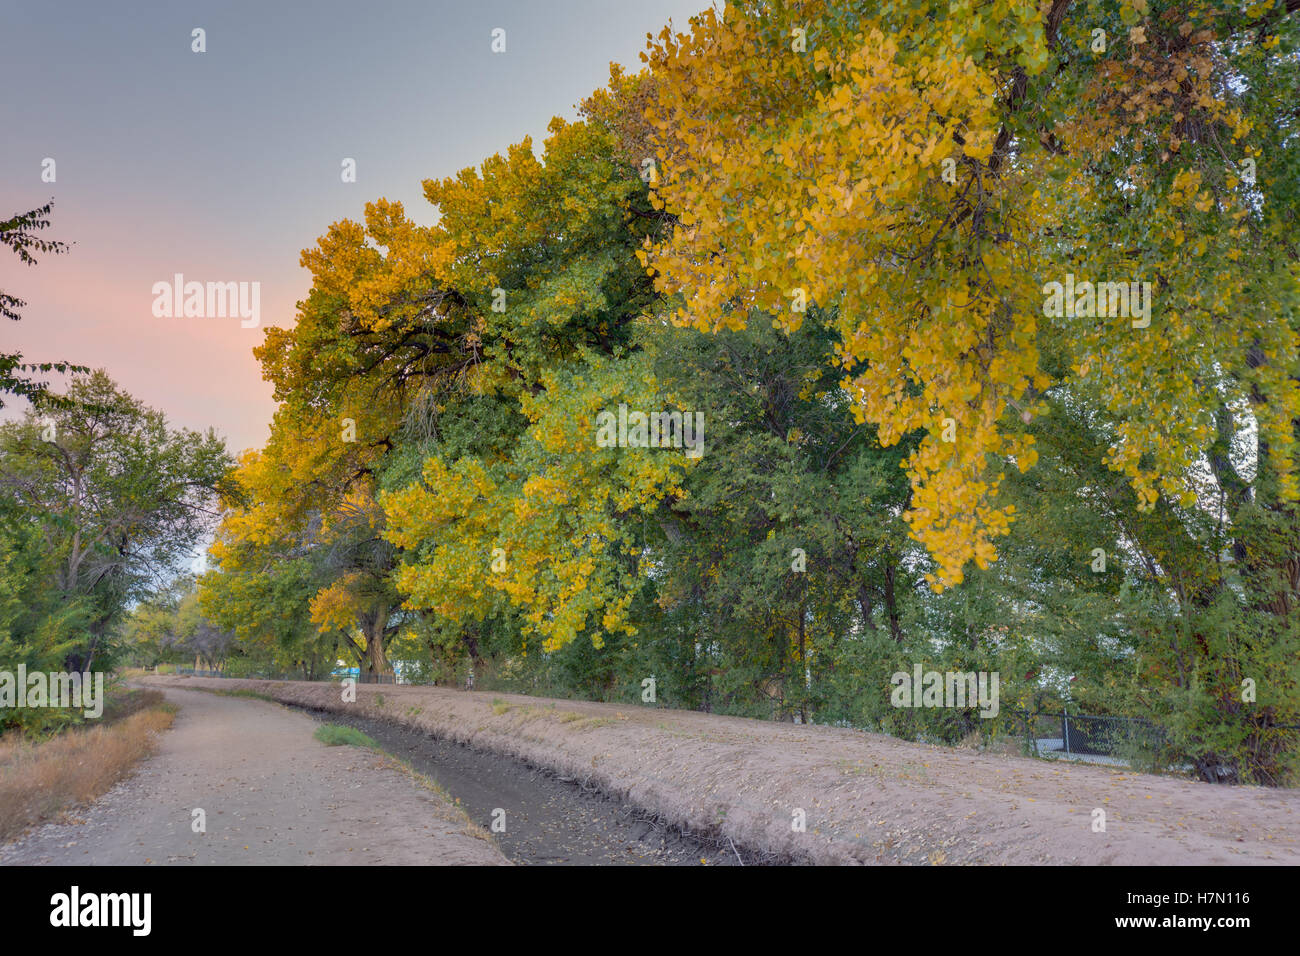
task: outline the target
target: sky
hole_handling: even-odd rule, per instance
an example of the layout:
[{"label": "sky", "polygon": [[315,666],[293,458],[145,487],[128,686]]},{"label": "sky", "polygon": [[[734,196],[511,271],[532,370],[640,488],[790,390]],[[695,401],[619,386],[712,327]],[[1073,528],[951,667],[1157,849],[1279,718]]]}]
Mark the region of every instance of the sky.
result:
[{"label": "sky", "polygon": [[[0,60],[7,76],[0,97],[0,221],[53,200],[52,226],[42,235],[74,244],[69,253],[28,268],[0,249],[0,288],[27,301],[21,322],[0,325],[0,352],[22,351],[27,361],[64,360],[106,370],[128,393],[165,412],[173,426],[217,431],[235,452],[264,444],[275,404],[252,351],[267,325],[291,326],[311,283],[298,258],[335,220],[361,218],[365,202],[381,197],[401,201],[415,221],[431,225],[437,213],[422,196],[422,180],[452,176],[530,135],[539,150],[551,116],[575,117],[577,102],[608,80],[610,61],[636,69],[647,37],[670,22],[679,30],[710,0],[315,0],[225,0],[221,2],[81,2],[0,0]],[[238,317],[156,317],[154,285],[181,273],[187,281],[260,283],[260,328]],[[342,182],[342,162],[355,159],[356,183]],[[493,30],[504,30],[505,52],[493,53]],[[193,30],[204,30],[205,52],[194,52]],[[13,400],[0,416],[19,414],[24,403]]]}]

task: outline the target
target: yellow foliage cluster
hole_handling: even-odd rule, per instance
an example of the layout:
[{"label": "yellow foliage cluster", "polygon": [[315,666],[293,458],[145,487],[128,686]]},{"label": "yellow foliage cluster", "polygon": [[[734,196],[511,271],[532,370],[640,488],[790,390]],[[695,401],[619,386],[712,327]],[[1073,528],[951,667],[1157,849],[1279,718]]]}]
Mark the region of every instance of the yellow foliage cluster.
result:
[{"label": "yellow foliage cluster", "polygon": [[[1226,189],[1205,189],[1195,167],[1177,173],[1165,204],[1135,203],[1143,190],[1158,189],[1187,137],[1210,126],[1234,143],[1249,134],[1250,122],[1226,102],[1226,80],[1207,29],[1179,26],[1173,42],[1152,43],[1140,29],[1098,59],[1091,83],[1074,100],[1032,93],[1053,44],[1081,43],[1088,34],[1055,18],[1060,4],[958,4],[945,29],[935,29],[929,3],[852,17],[819,0],[768,8],[737,4],[693,18],[689,33],[663,32],[646,57],[656,96],[646,112],[660,175],[652,199],[676,221],[669,235],[641,251],[661,291],[675,297],[674,321],[705,330],[742,327],[759,314],[788,330],[799,328],[801,299],[835,313],[847,388],[859,420],[874,423],[885,446],[920,428],[927,437],[904,464],[912,481],[909,526],[936,561],[935,589],[959,583],[968,560],[986,567],[1014,514],[997,499],[1006,466],[1029,469],[1037,458],[1025,425],[1044,412],[1043,392],[1065,381],[1045,368],[1073,369],[1081,396],[1099,402],[1119,423],[1108,464],[1129,478],[1146,508],[1162,493],[1187,499],[1189,465],[1206,446],[1216,403],[1202,400],[1206,386],[1233,374],[1238,396],[1257,390],[1256,412],[1285,492],[1294,496],[1292,419],[1300,412],[1292,373],[1297,342],[1267,303],[1294,296],[1296,276],[1268,267],[1266,250],[1249,247],[1248,199],[1234,176]],[[1124,316],[1046,317],[1042,287],[1066,274],[1154,285],[1159,320],[1139,330]],[[1163,152],[1159,165],[1110,175],[1095,164],[1112,149],[1142,150],[1148,141]],[[1285,362],[1247,363],[1242,340]],[[1145,3],[1125,9],[1132,22],[1145,15]],[[805,51],[789,40],[799,30],[809,38]]]}]

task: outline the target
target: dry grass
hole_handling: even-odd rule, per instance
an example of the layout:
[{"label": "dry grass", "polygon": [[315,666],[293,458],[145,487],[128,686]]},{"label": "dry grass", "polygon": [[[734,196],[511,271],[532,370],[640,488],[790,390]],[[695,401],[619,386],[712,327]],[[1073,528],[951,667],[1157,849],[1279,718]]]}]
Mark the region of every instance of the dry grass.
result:
[{"label": "dry grass", "polygon": [[145,710],[166,706],[164,696],[159,690],[139,688],[127,688],[119,686],[114,686],[106,689],[104,711],[98,723],[107,725],[115,723],[135,713]]},{"label": "dry grass", "polygon": [[74,729],[42,742],[31,742],[15,735],[0,738],[0,841],[8,841],[29,827],[56,817],[60,812],[94,800],[130,773],[136,763],[154,749],[157,734],[171,726],[176,710],[169,705],[155,705],[86,729]]}]

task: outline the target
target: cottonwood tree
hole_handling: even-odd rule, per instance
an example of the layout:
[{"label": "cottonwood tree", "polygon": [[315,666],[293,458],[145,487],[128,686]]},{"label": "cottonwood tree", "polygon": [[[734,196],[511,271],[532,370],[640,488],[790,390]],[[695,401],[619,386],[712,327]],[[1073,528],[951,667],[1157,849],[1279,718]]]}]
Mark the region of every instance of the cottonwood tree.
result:
[{"label": "cottonwood tree", "polygon": [[122,392],[103,371],[73,378],[61,401],[40,413],[30,410],[21,421],[0,425],[0,493],[12,518],[41,555],[53,616],[78,609],[77,640],[65,659],[70,669],[90,669],[128,604],[174,574],[214,523],[216,498],[232,461],[216,434],[169,428],[164,415]]},{"label": "cottonwood tree", "polygon": [[[1056,0],[1042,8],[1002,0],[976,8],[919,1],[868,10],[809,0],[789,4],[737,3],[693,17],[689,33],[663,32],[647,54],[655,98],[646,111],[660,174],[651,196],[676,222],[643,256],[661,291],[681,297],[674,319],[706,330],[744,325],[755,309],[793,330],[802,321],[796,298],[835,309],[855,414],[876,426],[885,446],[918,429],[927,436],[906,461],[914,492],[907,515],[913,532],[935,557],[934,587],[958,584],[968,561],[988,567],[1016,512],[997,496],[1008,469],[1031,469],[1037,455],[1028,422],[1049,411],[1047,390],[1067,386],[1108,414],[1114,426],[1106,464],[1128,479],[1143,510],[1163,496],[1186,503],[1194,494],[1185,467],[1214,442],[1218,401],[1249,402],[1280,501],[1297,499],[1294,420],[1299,412],[1294,233],[1295,114],[1283,90],[1296,88],[1295,27],[1284,3],[1261,4],[1246,14],[1215,4],[1125,2],[1110,7]],[[1149,323],[1091,307],[1051,314],[1043,289],[1069,276],[1096,282],[1150,282],[1154,297]],[[1095,28],[1112,37],[1104,52],[1094,53],[1087,41]],[[791,49],[796,26],[810,39],[805,52]]]},{"label": "cottonwood tree", "polygon": [[395,579],[410,605],[454,622],[480,622],[501,615],[503,603],[518,611],[525,638],[554,651],[581,636],[600,648],[607,634],[633,632],[629,611],[646,582],[639,524],[680,492],[680,477],[689,463],[681,452],[597,446],[597,418],[622,404],[645,412],[680,406],[657,386],[648,339],[637,334],[638,319],[654,300],[651,284],[634,257],[635,248],[649,233],[634,212],[645,205],[645,183],[615,155],[615,134],[597,119],[568,123],[554,119],[540,160],[527,140],[452,179],[426,183],[426,196],[440,208],[436,273],[459,291],[474,316],[481,356],[470,377],[468,392],[439,403],[440,429],[460,416],[477,417],[488,403],[501,403],[513,414],[495,422],[513,430],[471,450],[434,440],[415,481],[379,497],[388,517],[387,537],[409,555]]}]

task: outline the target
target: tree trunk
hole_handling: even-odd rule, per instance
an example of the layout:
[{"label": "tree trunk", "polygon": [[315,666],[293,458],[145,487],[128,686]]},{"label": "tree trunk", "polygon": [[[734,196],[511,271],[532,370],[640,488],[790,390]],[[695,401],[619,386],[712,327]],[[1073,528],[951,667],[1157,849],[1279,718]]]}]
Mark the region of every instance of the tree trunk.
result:
[{"label": "tree trunk", "polygon": [[891,637],[897,643],[902,644],[902,636],[899,611],[896,599],[895,584],[896,566],[889,551],[886,549],[885,566],[885,601]]},{"label": "tree trunk", "polygon": [[874,632],[878,629],[874,619],[874,612],[873,603],[869,589],[865,585],[858,588],[858,599],[862,617],[866,630]]},{"label": "tree trunk", "polygon": [[366,642],[367,671],[377,675],[390,673],[390,667],[385,653],[384,641],[388,610],[387,606],[381,606],[365,618],[363,630]]}]

